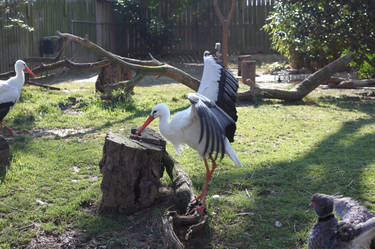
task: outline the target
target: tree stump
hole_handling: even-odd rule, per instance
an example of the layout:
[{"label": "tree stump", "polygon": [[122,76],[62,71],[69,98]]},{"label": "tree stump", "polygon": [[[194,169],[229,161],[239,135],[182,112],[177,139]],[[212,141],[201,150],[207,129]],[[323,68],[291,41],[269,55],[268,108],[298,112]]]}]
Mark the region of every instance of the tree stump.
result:
[{"label": "tree stump", "polygon": [[102,194],[102,198],[99,209],[99,213],[107,213],[116,212],[122,214],[130,214],[147,207],[151,206],[158,197],[158,191],[160,184],[160,179],[163,175],[164,169],[170,162],[164,157],[166,156],[165,147],[166,143],[161,137],[150,129],[146,129],[141,136],[148,141],[130,139],[117,135],[111,132],[107,134],[103,150],[103,156],[99,166],[103,177],[101,185]]},{"label": "tree stump", "polygon": [[4,137],[0,136],[0,169],[2,169],[5,161],[6,162],[8,160],[10,151],[8,142],[7,141]]},{"label": "tree stump", "polygon": [[241,55],[239,56],[238,57],[238,76],[241,76],[241,65],[242,61],[250,61],[252,59],[251,55]]},{"label": "tree stump", "polygon": [[[256,62],[257,61],[253,60],[248,61],[246,60],[241,62],[242,74],[242,82],[245,84],[251,86],[248,84],[251,80],[255,85],[256,71]],[[250,81],[247,80],[250,79]]]},{"label": "tree stump", "polygon": [[104,85],[112,83],[116,83],[121,81],[125,81],[131,79],[133,76],[133,71],[129,70],[122,66],[118,64],[110,64],[109,66],[105,67],[102,68],[99,74],[95,85],[96,87],[96,91],[98,91],[104,93]]}]

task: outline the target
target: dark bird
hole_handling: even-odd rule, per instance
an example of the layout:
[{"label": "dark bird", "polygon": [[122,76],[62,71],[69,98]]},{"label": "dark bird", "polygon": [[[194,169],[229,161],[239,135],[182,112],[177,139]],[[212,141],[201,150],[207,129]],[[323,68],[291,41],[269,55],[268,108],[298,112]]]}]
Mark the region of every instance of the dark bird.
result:
[{"label": "dark bird", "polygon": [[21,60],[17,60],[14,66],[16,74],[15,76],[10,78],[6,81],[0,81],[0,128],[5,127],[12,136],[14,136],[14,133],[12,129],[6,126],[2,122],[4,118],[13,107],[18,100],[20,96],[22,87],[23,87],[25,80],[24,70],[25,70],[35,77],[35,75],[27,66],[25,62]]},{"label": "dark bird", "polygon": [[[369,210],[350,198],[340,198],[336,196],[332,196],[323,194],[313,194],[310,207],[313,207],[318,216],[318,220],[314,225],[309,234],[308,249],[372,249],[374,249],[372,241],[375,237],[375,219],[373,214]],[[333,210],[340,216],[342,220],[338,222],[337,217],[333,214]]]},{"label": "dark bird", "polygon": [[[191,104],[191,106],[184,110],[175,114],[170,121],[170,112],[167,106],[162,103],[153,107],[149,117],[137,133],[138,136],[155,118],[159,117],[159,130],[164,137],[173,144],[178,153],[184,144],[186,144],[198,151],[204,162],[206,169],[206,181],[201,194],[194,200],[205,200],[209,181],[217,165],[216,161],[218,157],[223,158],[226,153],[237,167],[242,165],[238,157],[229,143],[234,140],[236,126],[237,114],[235,105],[238,86],[238,82],[230,72],[217,62],[207,50],[204,54],[204,66],[203,73],[199,88],[197,93],[191,93],[187,96]],[[212,161],[212,169],[208,167],[207,157]]]}]

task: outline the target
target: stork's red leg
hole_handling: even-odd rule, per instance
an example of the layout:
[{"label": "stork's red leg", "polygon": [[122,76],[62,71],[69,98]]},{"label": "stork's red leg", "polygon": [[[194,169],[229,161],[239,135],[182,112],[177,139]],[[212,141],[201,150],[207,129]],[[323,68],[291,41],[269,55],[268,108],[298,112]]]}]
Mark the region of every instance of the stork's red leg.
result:
[{"label": "stork's red leg", "polygon": [[205,201],[208,186],[208,182],[210,181],[211,174],[210,176],[210,171],[206,158],[203,158],[206,169],[206,181],[202,191],[200,195],[193,200],[194,201],[198,200],[202,200],[204,198]]},{"label": "stork's red leg", "polygon": [[208,184],[215,169],[216,169],[217,165],[215,161],[211,156],[210,158],[212,162],[212,168],[210,171],[206,158],[204,158],[204,161],[206,169],[206,181],[201,194],[193,200],[205,200],[207,192]]},{"label": "stork's red leg", "polygon": [[4,126],[6,128],[11,136],[14,136],[14,131],[10,128],[2,124],[4,123],[0,122],[0,127],[2,130],[2,134],[4,137]]},{"label": "stork's red leg", "polygon": [[4,126],[6,127],[8,131],[11,136],[14,136],[14,132],[13,129],[10,128],[10,127]]},{"label": "stork's red leg", "polygon": [[2,131],[2,136],[4,136],[4,131],[3,124],[4,123],[0,122],[0,127]]}]

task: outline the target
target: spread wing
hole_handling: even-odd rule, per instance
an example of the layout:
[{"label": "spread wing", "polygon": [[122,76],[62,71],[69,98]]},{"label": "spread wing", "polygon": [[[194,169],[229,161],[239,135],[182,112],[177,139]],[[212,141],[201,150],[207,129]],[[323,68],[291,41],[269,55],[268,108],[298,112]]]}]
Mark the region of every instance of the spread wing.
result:
[{"label": "spread wing", "polygon": [[[204,59],[204,66],[203,73],[199,88],[198,93],[206,97],[212,101],[224,111],[228,115],[235,121],[238,119],[235,105],[236,101],[238,87],[238,83],[237,79],[233,76],[231,72],[227,70],[224,66],[216,62],[212,56],[205,52]],[[226,128],[225,133],[229,141],[234,142],[234,135],[236,128],[235,122]]]},{"label": "spread wing", "polygon": [[227,127],[234,124],[235,122],[231,117],[212,101],[204,96],[198,93],[191,93],[187,95],[192,105],[193,111],[195,111],[199,119],[200,123],[200,127],[199,144],[203,144],[203,149],[204,150],[200,151],[201,155],[207,155],[212,156],[215,151],[214,159],[216,160],[219,154],[221,154],[221,160],[224,156],[225,152],[225,131]]}]

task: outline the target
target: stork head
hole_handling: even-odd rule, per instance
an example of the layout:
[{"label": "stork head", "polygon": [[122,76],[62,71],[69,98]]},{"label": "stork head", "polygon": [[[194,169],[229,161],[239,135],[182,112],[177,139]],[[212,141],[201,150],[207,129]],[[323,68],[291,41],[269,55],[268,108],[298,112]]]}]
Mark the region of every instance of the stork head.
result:
[{"label": "stork head", "polygon": [[310,208],[311,206],[319,217],[325,217],[329,215],[333,212],[334,205],[334,201],[332,197],[324,194],[322,194],[317,193],[312,196],[311,201]]},{"label": "stork head", "polygon": [[204,57],[203,55],[204,58],[208,56],[212,56],[211,55],[210,51],[206,51],[208,50],[204,51],[204,55],[203,53]]},{"label": "stork head", "polygon": [[36,75],[31,71],[29,67],[28,68],[25,62],[21,60],[17,60],[15,64],[15,71],[17,74],[20,73],[24,70],[25,70],[29,73],[34,77],[36,77]]},{"label": "stork head", "polygon": [[144,123],[141,128],[137,131],[136,135],[139,136],[144,129],[156,118],[158,117],[169,116],[170,114],[170,112],[167,106],[163,103],[162,103],[154,106],[151,111],[150,115],[146,121]]}]

